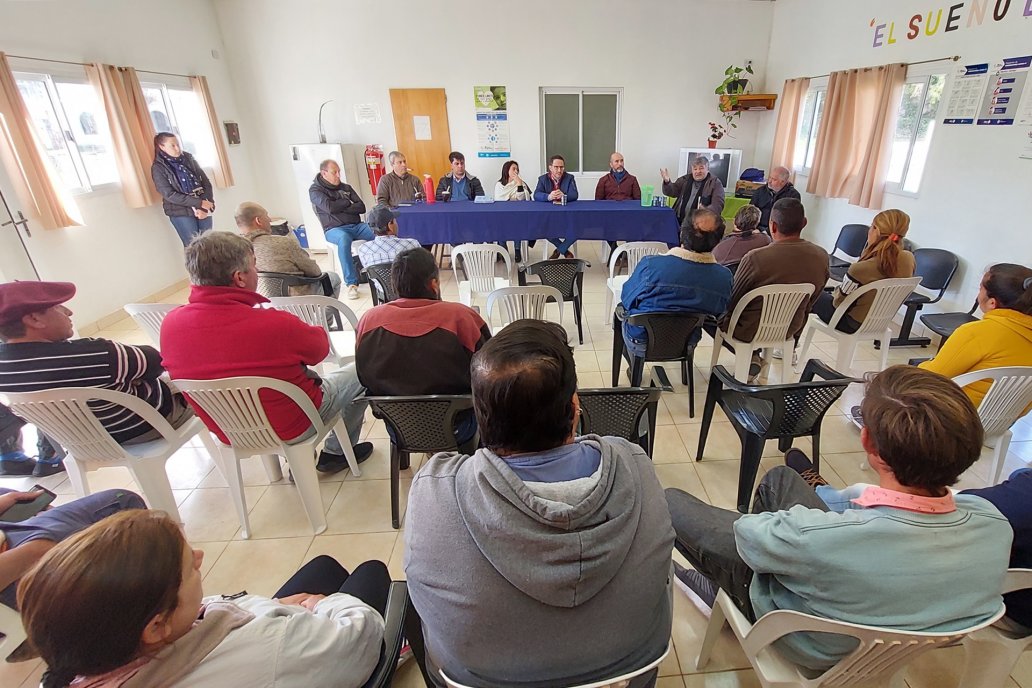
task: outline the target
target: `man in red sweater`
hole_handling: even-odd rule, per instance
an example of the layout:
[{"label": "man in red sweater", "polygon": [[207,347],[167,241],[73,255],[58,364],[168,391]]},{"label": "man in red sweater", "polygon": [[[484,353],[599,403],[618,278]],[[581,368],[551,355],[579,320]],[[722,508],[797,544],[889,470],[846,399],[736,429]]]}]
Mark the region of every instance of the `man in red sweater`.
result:
[{"label": "man in red sweater", "polygon": [[[599,179],[596,187],[595,200],[641,200],[641,191],[639,183],[635,176],[628,173],[624,166],[624,158],[620,152],[613,152],[610,157],[610,172]],[[617,246],[617,241],[608,241],[610,248],[614,252]],[[621,265],[626,266],[626,259],[624,256],[621,260]]]},{"label": "man in red sweater", "polygon": [[[320,379],[310,367],[322,362],[329,350],[328,334],[320,327],[308,325],[290,313],[256,306],[269,302],[256,292],[257,274],[252,244],[237,234],[213,231],[197,236],[186,249],[186,265],[192,284],[189,304],[170,312],[161,329],[161,352],[165,368],[173,379],[215,379],[240,376],[270,377],[294,384],[309,396],[327,424],[343,415],[358,463],[371,455],[372,443],[358,443],[366,403],[352,403],[363,391],[353,363]],[[278,392],[266,390],[259,394],[271,425],[284,441],[303,441],[316,433],[308,419],[294,403]],[[334,473],[348,466],[338,439],[332,431],[328,436],[317,466],[321,472]],[[195,407],[197,414],[223,442],[228,439],[207,414]]]}]

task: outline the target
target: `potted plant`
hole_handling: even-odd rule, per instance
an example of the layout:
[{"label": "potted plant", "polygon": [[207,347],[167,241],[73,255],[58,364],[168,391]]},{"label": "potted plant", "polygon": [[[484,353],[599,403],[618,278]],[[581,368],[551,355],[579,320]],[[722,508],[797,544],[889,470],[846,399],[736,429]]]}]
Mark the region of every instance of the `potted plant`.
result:
[{"label": "potted plant", "polygon": [[726,135],[729,135],[728,129],[724,126],[714,122],[709,122],[710,133],[707,142],[709,148],[715,148],[718,141]]},{"label": "potted plant", "polygon": [[723,80],[715,89],[714,93],[720,96],[720,109],[727,125],[728,129],[737,127],[735,120],[740,116],[740,112],[737,108],[738,104],[738,95],[744,93],[748,85],[749,79],[742,77],[747,74],[751,76],[754,72],[750,63],[743,68],[731,64],[725,71]]}]

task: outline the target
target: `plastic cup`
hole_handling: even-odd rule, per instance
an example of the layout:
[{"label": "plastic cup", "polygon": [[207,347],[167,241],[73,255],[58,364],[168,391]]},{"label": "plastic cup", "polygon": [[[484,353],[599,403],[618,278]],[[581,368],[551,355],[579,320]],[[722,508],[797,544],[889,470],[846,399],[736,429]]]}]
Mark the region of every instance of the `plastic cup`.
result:
[{"label": "plastic cup", "polygon": [[642,186],[641,205],[646,207],[652,205],[654,196],[654,186],[646,184]]}]

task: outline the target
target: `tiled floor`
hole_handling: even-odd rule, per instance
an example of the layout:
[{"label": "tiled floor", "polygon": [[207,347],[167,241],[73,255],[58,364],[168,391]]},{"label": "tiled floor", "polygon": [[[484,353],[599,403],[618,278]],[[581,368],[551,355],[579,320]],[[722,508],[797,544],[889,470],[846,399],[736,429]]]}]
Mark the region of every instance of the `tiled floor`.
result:
[{"label": "tiled floor", "polygon": [[[363,434],[375,444],[375,451],[358,480],[346,473],[321,477],[322,497],[328,508],[328,531],[314,538],[293,486],[283,481],[270,485],[257,458],[244,462],[243,471],[253,539],[242,541],[227,487],[199,442],[186,447],[169,461],[168,470],[189,538],[206,552],[204,585],[208,594],[247,591],[269,595],[302,564],[318,554],[331,554],[349,568],[371,558],[388,562],[393,576],[403,578],[403,537],[391,527],[389,515],[389,445],[382,422],[368,418]],[[674,365],[670,371],[676,390],[662,399],[654,460],[662,484],[680,487],[716,505],[734,508],[740,443],[727,420],[717,414],[701,463],[696,460],[701,411],[712,348],[707,338],[696,354],[696,418],[688,417],[688,394]],[[675,593],[674,651],[661,667],[660,688],[724,688],[759,685],[731,634],[726,629],[704,674],[695,670],[695,661],[707,622],[679,593]],[[584,283],[585,344],[574,346],[580,387],[607,387],[611,381],[612,330],[605,322],[605,268],[597,252],[601,242],[589,242],[577,248],[593,265]],[[866,468],[856,429],[844,415],[863,393],[854,385],[825,420],[822,438],[822,471],[834,485],[873,480],[875,475]],[[929,688],[955,685],[962,659],[959,649],[926,654],[906,675],[911,688]],[[43,669],[38,661],[18,664],[0,664],[0,686],[35,686]],[[1006,472],[1032,461],[1032,420],[1018,423],[1006,466]],[[113,467],[90,474],[92,489],[134,486],[127,471]],[[129,343],[147,344],[147,337],[127,318],[97,335]],[[854,372],[875,369],[881,356],[869,345],[863,345],[854,360]],[[988,452],[962,479],[960,487],[983,485],[988,469]],[[1008,685],[1032,688],[1032,657],[1025,656]],[[394,684],[407,688],[422,685],[418,671],[411,662],[400,670]],[[73,499],[71,486],[62,475],[42,480],[65,500]],[[818,335],[812,356],[834,361],[835,343]],[[441,273],[445,299],[457,299],[457,288],[451,270]],[[891,363],[904,363],[928,350],[908,349],[890,352]],[[413,468],[403,472],[401,503],[422,457],[413,457]],[[365,286],[360,300],[346,303],[360,315],[371,306]],[[778,464],[777,448],[769,442],[761,471]],[[16,488],[30,487],[34,479],[0,479],[0,485]],[[575,343],[577,333],[568,307],[565,323]],[[188,293],[184,290],[169,301],[185,302]],[[722,352],[721,363],[732,366],[731,356]],[[770,381],[779,375],[775,365]]]}]

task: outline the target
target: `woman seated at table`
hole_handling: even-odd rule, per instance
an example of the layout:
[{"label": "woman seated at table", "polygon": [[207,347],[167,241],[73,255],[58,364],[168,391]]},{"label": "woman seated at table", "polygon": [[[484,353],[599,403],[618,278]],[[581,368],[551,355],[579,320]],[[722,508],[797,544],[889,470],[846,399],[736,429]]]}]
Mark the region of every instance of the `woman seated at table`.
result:
[{"label": "woman seated at table", "polygon": [[115,514],[58,544],[21,581],[18,598],[27,637],[49,667],[41,684],[46,688],[107,688],[253,686],[357,688],[365,683],[379,661],[390,578],[383,562],[365,562],[350,575],[332,558],[320,555],[304,566],[272,599],[243,593],[230,597],[202,597],[201,566],[204,552],[190,548],[178,524],[162,512],[136,509]]},{"label": "woman seated at table", "polygon": [[[912,253],[903,249],[901,243],[909,228],[910,218],[905,212],[897,209],[881,211],[873,220],[869,230],[867,243],[859,259],[849,267],[842,283],[832,293],[822,291],[812,311],[825,323],[829,323],[836,309],[846,297],[857,289],[878,280],[894,278],[908,278],[913,276],[915,268],[915,259]],[[853,303],[837,324],[836,329],[846,333],[856,332],[866,317],[875,299],[875,293],[869,292]]]},{"label": "woman seated at table", "polygon": [[[1032,269],[1018,264],[1003,263],[990,266],[981,281],[976,303],[984,314],[983,319],[962,325],[945,341],[933,359],[920,363],[919,367],[951,378],[968,372],[1003,367],[1032,365]],[[976,407],[981,403],[991,384],[989,380],[980,380],[963,389]]]},{"label": "woman seated at table", "polygon": [[[532,200],[533,191],[527,183],[520,177],[518,161],[508,159],[501,168],[501,176],[494,189],[494,201],[527,201]],[[514,241],[516,262],[522,262],[522,256],[519,241]],[[531,240],[528,244],[532,249],[537,241]],[[506,247],[506,242],[498,242],[501,246]]]}]

